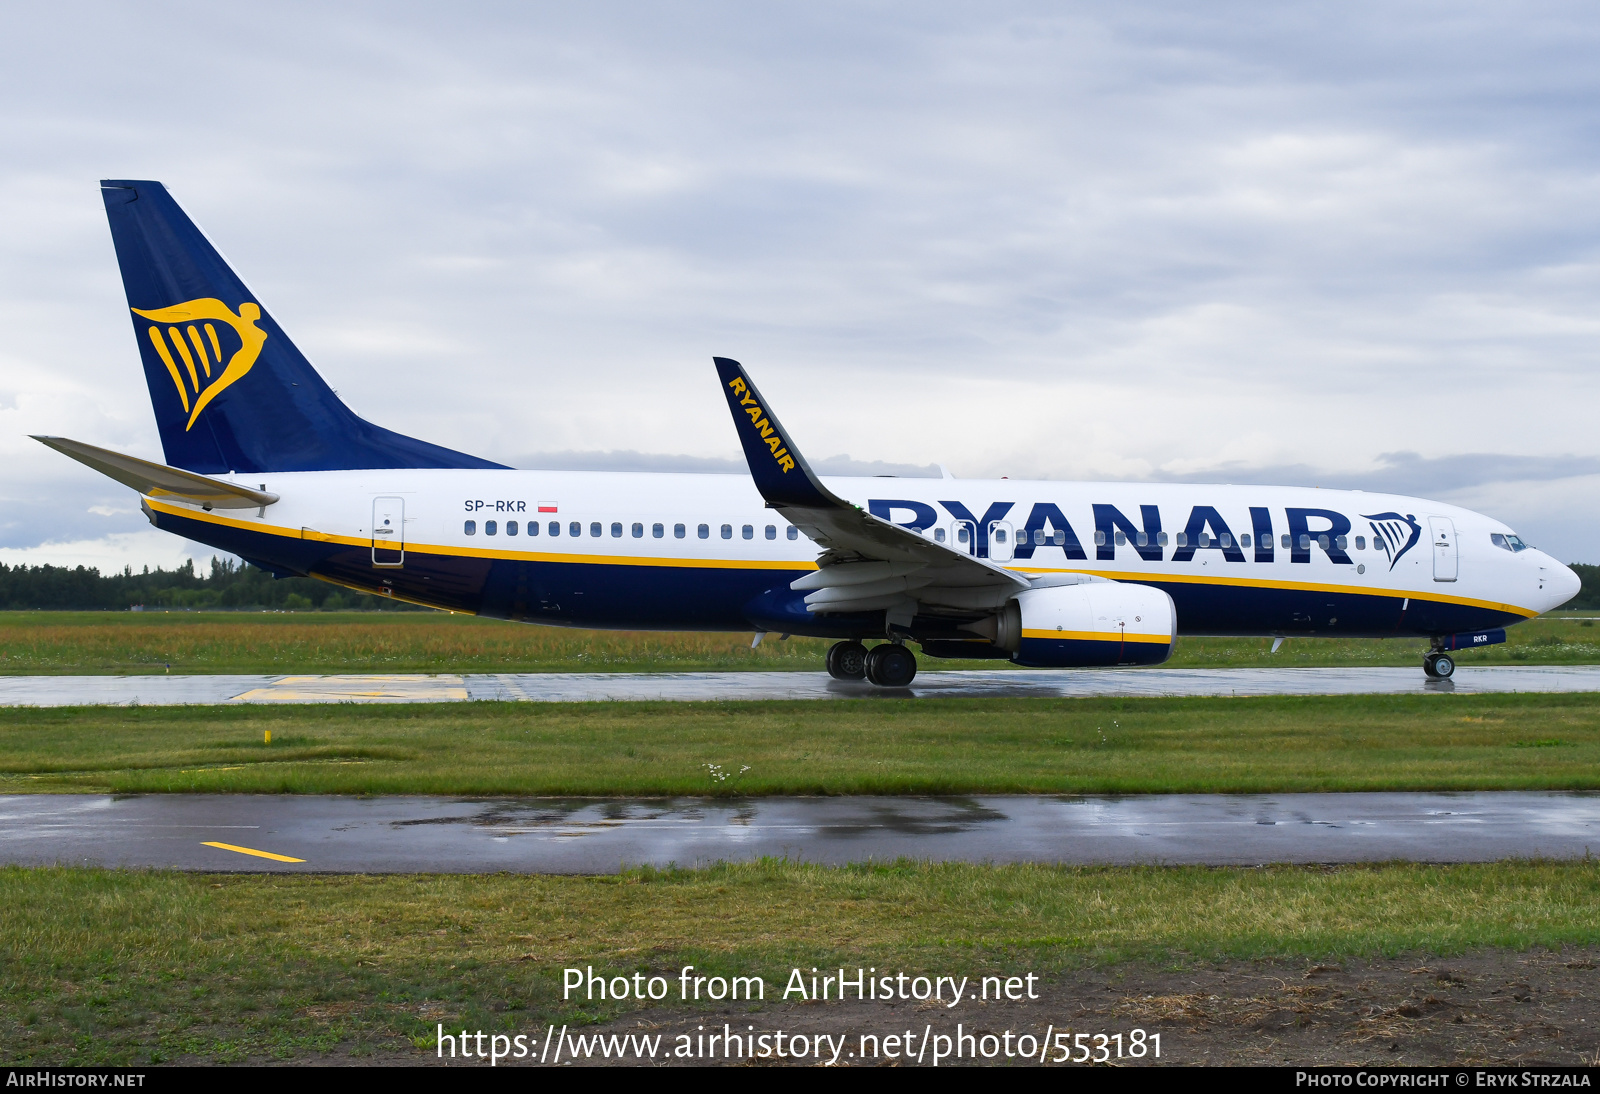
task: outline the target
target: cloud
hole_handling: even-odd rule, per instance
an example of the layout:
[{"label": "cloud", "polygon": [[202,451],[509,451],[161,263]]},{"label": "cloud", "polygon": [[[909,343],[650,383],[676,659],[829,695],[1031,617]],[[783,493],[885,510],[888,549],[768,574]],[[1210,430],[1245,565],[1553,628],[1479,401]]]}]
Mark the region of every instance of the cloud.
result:
[{"label": "cloud", "polygon": [[1525,483],[1556,484],[1566,480],[1600,474],[1600,456],[1566,456],[1544,457],[1481,453],[1426,458],[1414,452],[1381,453],[1376,467],[1362,470],[1335,470],[1303,464],[1252,467],[1241,462],[1224,463],[1202,471],[1190,471],[1162,476],[1174,482],[1215,482],[1222,481],[1281,486],[1320,486],[1328,488],[1396,493],[1445,499],[1462,491],[1498,484]]},{"label": "cloud", "polygon": [[[530,470],[572,470],[634,472],[664,472],[748,475],[748,466],[743,458],[699,457],[625,451],[571,451],[540,453],[524,456],[513,461],[512,466]],[[845,454],[827,457],[811,462],[812,469],[822,475],[853,476],[942,477],[938,465],[919,465],[881,461],[859,461]]]},{"label": "cloud", "polygon": [[[850,452],[862,467],[1059,478],[1285,475],[1451,493],[1509,472],[1571,487],[1600,446],[1582,410],[1600,398],[1600,148],[1592,139],[1600,24],[1582,3],[1369,2],[1341,5],[1030,4],[473,6],[280,4],[246,10],[172,2],[19,8],[0,41],[0,202],[0,455],[7,457],[5,543],[89,537],[89,506],[116,504],[71,481],[25,433],[58,433],[151,457],[160,453],[94,180],[104,176],[163,178],[351,406],[384,426],[514,464],[529,452],[623,467],[635,453],[681,452],[681,467],[737,467],[738,447],[712,383],[711,354],[743,359],[807,452]],[[1558,487],[1523,492],[1544,507],[1528,519],[1587,535]]]}]

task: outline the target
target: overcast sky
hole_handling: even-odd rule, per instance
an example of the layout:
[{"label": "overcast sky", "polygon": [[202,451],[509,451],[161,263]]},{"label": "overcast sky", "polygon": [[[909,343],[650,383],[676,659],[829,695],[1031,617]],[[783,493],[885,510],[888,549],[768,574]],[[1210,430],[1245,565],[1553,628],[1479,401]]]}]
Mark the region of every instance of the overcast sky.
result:
[{"label": "overcast sky", "polygon": [[1600,561],[1600,368],[1600,11],[1590,3],[1407,3],[1335,4],[103,4],[11,5],[0,49],[0,560],[172,564],[197,547],[147,529],[132,494],[25,437],[56,433],[159,460],[161,455],[97,186],[100,177],[162,179],[354,410],[382,425],[513,465],[740,469],[738,445],[709,360],[716,353],[745,361],[804,449],[826,466],[913,470],[943,463],[959,476],[1254,481],[1401,490],[1486,510],[1568,561]]}]

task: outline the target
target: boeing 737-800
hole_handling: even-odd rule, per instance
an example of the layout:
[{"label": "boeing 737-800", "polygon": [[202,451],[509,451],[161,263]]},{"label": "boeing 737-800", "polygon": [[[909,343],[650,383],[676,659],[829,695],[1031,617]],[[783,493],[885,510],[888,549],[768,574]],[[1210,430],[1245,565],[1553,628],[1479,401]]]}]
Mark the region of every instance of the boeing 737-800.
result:
[{"label": "boeing 737-800", "polygon": [[1457,649],[1504,641],[1504,627],[1560,606],[1580,589],[1577,575],[1494,519],[1455,506],[1397,495],[1275,487],[1002,480],[822,477],[814,473],[741,364],[716,357],[715,371],[748,463],[749,475],[522,471],[389,431],[359,418],[344,405],[159,182],[104,181],[102,191],[166,461],[161,465],[56,436],[37,439],[137,490],[154,526],[236,555],[279,576],[302,575],[417,604],[527,623],[598,628],[754,631],[836,638],[826,661],[833,676],[903,687],[917,671],[910,641],[931,657],[998,658],[1029,666],[1074,667],[1161,664],[1179,635],[1427,637],[1426,674],[1449,677]]}]

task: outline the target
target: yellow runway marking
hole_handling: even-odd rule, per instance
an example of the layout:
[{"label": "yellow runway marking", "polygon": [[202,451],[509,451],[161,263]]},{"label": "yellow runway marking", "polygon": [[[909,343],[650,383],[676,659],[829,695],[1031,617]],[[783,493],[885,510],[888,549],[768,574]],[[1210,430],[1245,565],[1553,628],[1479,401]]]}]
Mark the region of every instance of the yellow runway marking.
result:
[{"label": "yellow runway marking", "polygon": [[291,676],[232,697],[232,701],[302,703],[314,702],[405,701],[465,701],[469,697],[463,678],[457,674],[435,675],[389,675]]},{"label": "yellow runway marking", "polygon": [[291,863],[302,863],[306,860],[220,842],[203,841],[203,845],[272,860]]}]

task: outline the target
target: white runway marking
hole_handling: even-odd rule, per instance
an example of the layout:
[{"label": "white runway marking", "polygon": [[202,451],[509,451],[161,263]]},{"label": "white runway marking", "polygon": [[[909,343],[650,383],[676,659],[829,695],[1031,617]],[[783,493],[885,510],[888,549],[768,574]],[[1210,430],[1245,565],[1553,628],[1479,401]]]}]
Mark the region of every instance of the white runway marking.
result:
[{"label": "white runway marking", "polygon": [[0,676],[0,706],[159,705],[230,703],[402,703],[483,700],[552,702],[766,700],[892,697],[1135,697],[1538,692],[1600,692],[1600,666],[1464,667],[1449,681],[1427,681],[1419,668],[1301,668],[923,671],[908,689],[885,689],[833,680],[821,672],[418,674],[294,676],[191,675],[109,676]]}]

